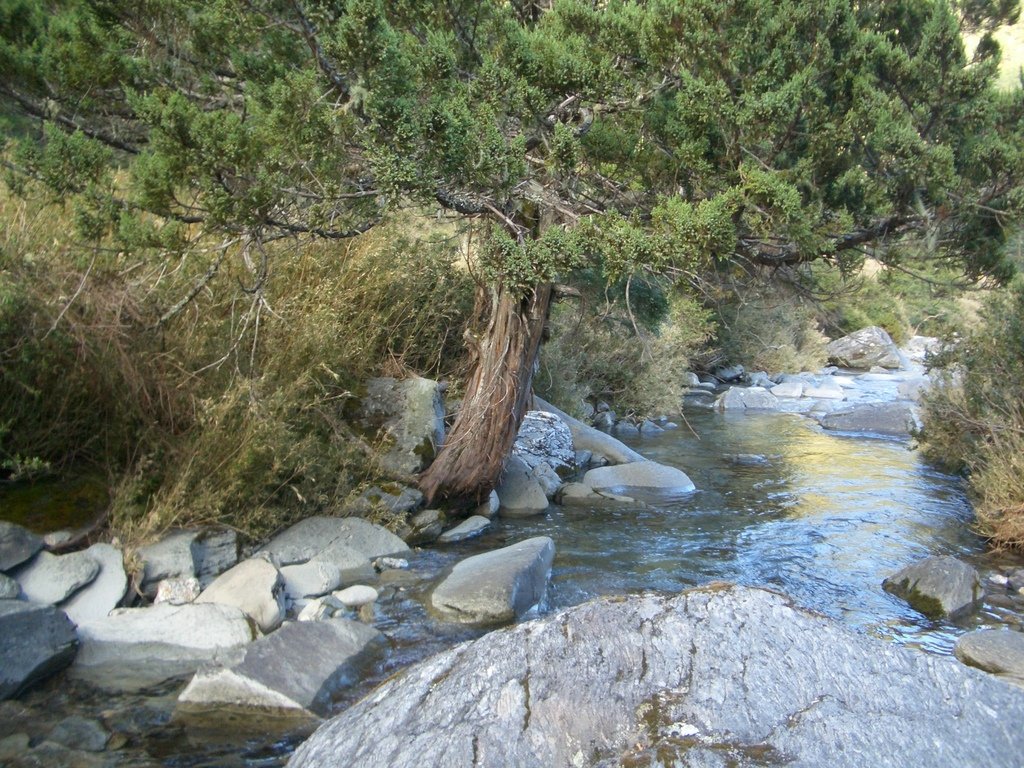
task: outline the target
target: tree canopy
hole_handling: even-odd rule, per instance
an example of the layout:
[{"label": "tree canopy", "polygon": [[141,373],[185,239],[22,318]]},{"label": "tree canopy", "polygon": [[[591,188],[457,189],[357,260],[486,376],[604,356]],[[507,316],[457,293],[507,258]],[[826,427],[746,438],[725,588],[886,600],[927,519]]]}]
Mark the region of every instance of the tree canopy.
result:
[{"label": "tree canopy", "polygon": [[492,485],[522,414],[553,281],[579,267],[598,265],[613,279],[641,270],[685,272],[741,264],[781,267],[871,249],[884,260],[900,253],[884,247],[907,237],[927,237],[931,255],[960,265],[970,276],[1006,279],[1012,271],[1000,248],[1022,205],[1024,104],[1020,91],[994,91],[999,46],[986,33],[970,59],[963,48],[962,29],[987,29],[1018,12],[1016,1],[691,0],[607,1],[395,0],[0,0],[0,97],[36,121],[3,161],[15,177],[36,179],[73,204],[87,235],[184,248],[197,231],[229,232],[258,245],[280,237],[346,238],[364,232],[397,206],[438,207],[490,223],[479,258],[491,295],[476,351],[479,364],[448,450],[424,484],[430,495],[473,498]]}]

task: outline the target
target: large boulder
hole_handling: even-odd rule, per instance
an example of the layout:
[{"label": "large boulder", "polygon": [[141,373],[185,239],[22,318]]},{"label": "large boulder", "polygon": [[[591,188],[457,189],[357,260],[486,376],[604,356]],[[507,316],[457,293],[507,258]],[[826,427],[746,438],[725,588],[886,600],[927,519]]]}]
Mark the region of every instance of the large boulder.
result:
[{"label": "large boulder", "polygon": [[508,457],[496,491],[500,502],[500,512],[506,516],[527,516],[542,513],[548,506],[548,498],[543,488],[525,461],[515,455]]},{"label": "large boulder", "polygon": [[444,408],[442,388],[437,382],[418,377],[408,379],[378,378],[368,381],[366,395],[359,404],[357,416],[364,429],[372,433],[376,445],[383,443],[385,447],[377,458],[382,467],[396,473],[411,474],[421,471],[432,461],[444,441]]},{"label": "large boulder", "polygon": [[994,673],[1009,675],[1024,683],[1024,632],[1008,630],[976,630],[960,637],[954,648],[955,656],[966,664]]},{"label": "large boulder", "polygon": [[14,696],[33,683],[46,677],[72,663],[78,643],[74,626],[64,612],[50,606],[15,600],[0,600],[0,700]]},{"label": "large boulder", "polygon": [[0,520],[0,571],[9,571],[32,557],[43,548],[44,543],[42,538],[22,527],[8,521]]},{"label": "large boulder", "polygon": [[948,555],[927,558],[904,568],[883,581],[883,588],[903,599],[916,610],[931,618],[956,617],[975,607],[982,597],[983,593],[978,573],[973,567]]},{"label": "large boulder", "polygon": [[714,404],[716,408],[723,411],[738,410],[776,410],[780,407],[777,397],[769,391],[761,387],[741,387],[735,386],[730,388],[719,397]]},{"label": "large boulder", "polygon": [[434,590],[430,597],[430,606],[443,618],[457,622],[479,624],[498,624],[510,622],[520,617],[542,599],[550,574],[555,549],[553,541],[547,537],[535,537],[504,548],[473,556],[459,562],[452,571]]},{"label": "large boulder", "polygon": [[193,713],[230,707],[259,709],[262,714],[281,712],[313,718],[327,713],[333,695],[342,687],[359,680],[361,669],[372,657],[371,651],[383,645],[383,635],[368,625],[346,619],[333,619],[322,621],[290,622],[272,635],[262,638],[249,646],[240,661],[231,665],[201,668],[178,698],[179,706],[183,711]]},{"label": "large boulder", "polygon": [[73,676],[105,690],[132,691],[147,688],[168,679],[192,673],[202,664],[220,657],[235,655],[253,640],[253,630],[245,614],[236,606],[194,603],[183,605],[160,604],[149,608],[124,609],[106,617],[83,623],[78,627],[81,649],[71,670]]},{"label": "large boulder", "polygon": [[543,411],[528,411],[524,417],[512,449],[513,454],[521,458],[529,467],[534,468],[540,464],[546,464],[557,471],[571,469],[575,463],[575,453],[572,434],[567,424],[557,415]]},{"label": "large boulder", "polygon": [[481,767],[566,768],[583,765],[783,765],[850,767],[937,764],[1008,768],[1019,765],[1024,749],[1024,692],[945,658],[907,649],[853,632],[821,617],[794,608],[781,596],[761,590],[717,586],[669,597],[656,595],[596,600],[547,618],[491,633],[410,668],[320,728],[291,758],[290,768],[325,768],[346,765]]},{"label": "large boulder", "polygon": [[194,604],[211,603],[237,607],[253,620],[263,633],[271,632],[281,624],[286,613],[284,580],[276,567],[269,561],[259,557],[254,557],[240,563],[217,578],[199,595]]},{"label": "large boulder", "polygon": [[[383,527],[362,519],[350,517],[343,518],[315,516],[303,520],[277,535],[259,551],[271,557],[282,566],[305,562],[315,558],[336,562],[343,570],[355,566],[351,561],[352,551],[368,561],[380,556],[408,552],[410,548],[404,541]],[[345,562],[338,562],[331,552],[336,551]]]},{"label": "large boulder", "polygon": [[99,565],[98,575],[86,586],[80,589],[59,605],[71,620],[78,624],[107,616],[120,603],[126,592],[128,580],[124,569],[122,552],[109,544],[97,543],[83,551]]},{"label": "large boulder", "polygon": [[43,550],[31,560],[17,569],[13,574],[20,584],[22,593],[29,601],[52,604],[59,603],[93,580],[99,574],[100,564],[86,552],[77,552],[62,556],[57,556]]},{"label": "large boulder", "polygon": [[826,348],[830,362],[841,367],[862,370],[868,370],[876,366],[887,369],[899,369],[903,363],[899,350],[887,332],[880,327],[872,326],[860,330],[829,343]]},{"label": "large boulder", "polygon": [[913,408],[907,403],[879,403],[859,405],[825,414],[820,419],[821,426],[828,430],[870,433],[891,436],[907,436],[920,425]]},{"label": "large boulder", "polygon": [[642,461],[644,457],[615,438],[599,430],[589,426],[570,416],[556,407],[535,396],[534,401],[537,408],[556,415],[569,427],[576,449],[589,451],[595,456],[603,456],[612,464]]},{"label": "large boulder", "polygon": [[676,468],[650,461],[643,461],[603,467],[590,470],[583,476],[582,483],[598,492],[629,496],[635,498],[671,500],[694,491],[696,486],[684,472]]}]

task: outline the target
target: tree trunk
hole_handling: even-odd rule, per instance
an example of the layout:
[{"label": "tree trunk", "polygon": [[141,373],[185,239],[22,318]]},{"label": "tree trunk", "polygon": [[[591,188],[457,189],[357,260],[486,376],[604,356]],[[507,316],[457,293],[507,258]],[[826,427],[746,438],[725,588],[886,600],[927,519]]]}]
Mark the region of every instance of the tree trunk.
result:
[{"label": "tree trunk", "polygon": [[454,425],[436,459],[420,476],[419,485],[429,503],[445,499],[456,508],[481,503],[498,483],[506,457],[510,452],[531,395],[532,379],[552,296],[552,285],[548,283],[536,286],[524,296],[502,284],[489,289],[490,313],[485,331],[473,344],[476,363]]}]

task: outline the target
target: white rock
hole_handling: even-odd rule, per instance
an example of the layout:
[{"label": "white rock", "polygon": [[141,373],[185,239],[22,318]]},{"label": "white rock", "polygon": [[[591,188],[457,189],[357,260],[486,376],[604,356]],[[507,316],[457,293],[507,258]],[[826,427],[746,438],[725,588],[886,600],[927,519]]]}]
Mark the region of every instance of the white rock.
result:
[{"label": "white rock", "polygon": [[285,615],[285,603],[284,582],[278,569],[270,562],[261,558],[251,558],[240,563],[220,576],[197,597],[196,604],[215,603],[238,607],[256,623],[265,634],[281,625]]},{"label": "white rock", "polygon": [[332,595],[327,595],[309,602],[300,612],[297,617],[297,621],[323,621],[334,617],[339,611],[343,611],[346,607],[342,602]]},{"label": "white rock", "polygon": [[598,468],[588,471],[581,482],[594,490],[627,495],[636,490],[674,494],[690,493],[696,488],[690,479],[682,470],[650,461],[644,461]]},{"label": "white rock", "polygon": [[489,495],[487,500],[476,509],[475,514],[487,518],[493,518],[498,512],[500,508],[500,501],[497,493],[492,490]]},{"label": "white rock", "polygon": [[846,394],[841,386],[826,384],[816,386],[805,386],[802,397],[815,399],[842,400],[846,399]]},{"label": "white rock", "polygon": [[201,586],[199,580],[195,577],[180,577],[178,578],[164,579],[158,583],[154,604],[168,603],[172,605],[181,605],[194,602],[199,596],[201,592]]},{"label": "white rock", "polygon": [[374,603],[379,597],[377,590],[372,587],[365,585],[355,585],[333,593],[333,596],[345,606],[351,608],[356,608]]}]

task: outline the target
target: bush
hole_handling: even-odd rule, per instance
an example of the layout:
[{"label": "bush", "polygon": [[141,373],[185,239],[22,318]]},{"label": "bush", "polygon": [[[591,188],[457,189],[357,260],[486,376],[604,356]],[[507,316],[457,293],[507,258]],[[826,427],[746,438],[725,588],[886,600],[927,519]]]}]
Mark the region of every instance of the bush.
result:
[{"label": "bush", "polygon": [[729,362],[742,364],[749,370],[760,370],[768,372],[794,372],[820,369],[827,360],[825,349],[828,340],[818,328],[813,310],[783,290],[768,294],[764,286],[750,298],[724,305],[719,312],[718,343],[722,354]]},{"label": "bush", "polygon": [[965,334],[937,363],[945,366],[945,376],[926,396],[922,442],[926,456],[950,470],[967,471],[976,498],[976,518],[979,529],[997,546],[1024,547],[1024,357],[1024,280],[1019,279],[1007,289],[991,296],[982,311],[982,325]]}]

